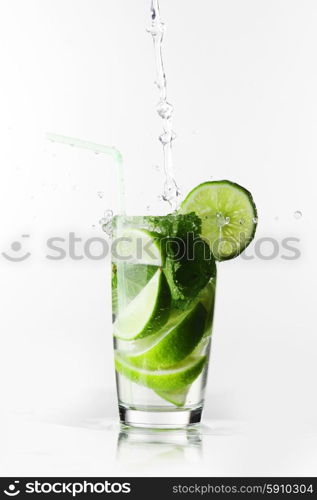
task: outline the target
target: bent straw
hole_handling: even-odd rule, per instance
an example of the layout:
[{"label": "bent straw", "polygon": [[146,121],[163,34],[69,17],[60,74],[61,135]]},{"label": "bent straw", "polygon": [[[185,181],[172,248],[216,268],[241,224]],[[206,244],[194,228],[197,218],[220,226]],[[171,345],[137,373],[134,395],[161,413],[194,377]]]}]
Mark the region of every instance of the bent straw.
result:
[{"label": "bent straw", "polygon": [[93,151],[93,152],[107,155],[112,157],[116,162],[118,169],[118,178],[119,200],[119,210],[120,214],[125,215],[125,193],[124,174],[123,159],[122,155],[119,150],[114,147],[107,146],[88,141],[53,133],[47,133],[46,138],[50,141],[77,147]]}]

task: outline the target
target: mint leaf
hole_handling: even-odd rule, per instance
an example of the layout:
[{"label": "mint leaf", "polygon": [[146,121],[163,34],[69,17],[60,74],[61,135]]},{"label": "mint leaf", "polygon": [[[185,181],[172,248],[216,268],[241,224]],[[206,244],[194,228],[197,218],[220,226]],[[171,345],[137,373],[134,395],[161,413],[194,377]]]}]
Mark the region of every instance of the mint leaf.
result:
[{"label": "mint leaf", "polygon": [[172,298],[174,307],[181,309],[185,309],[192,300],[196,298],[199,293],[207,284],[211,278],[216,275],[216,264],[207,242],[191,233],[187,233],[186,237],[178,237],[168,239],[166,249],[166,259],[164,271],[171,290]]},{"label": "mint leaf", "polygon": [[151,228],[151,230],[157,231],[164,236],[169,237],[184,237],[188,233],[192,233],[197,236],[199,236],[201,232],[201,221],[199,217],[193,212],[188,214],[170,214],[164,217],[158,216],[147,216],[143,218]]}]

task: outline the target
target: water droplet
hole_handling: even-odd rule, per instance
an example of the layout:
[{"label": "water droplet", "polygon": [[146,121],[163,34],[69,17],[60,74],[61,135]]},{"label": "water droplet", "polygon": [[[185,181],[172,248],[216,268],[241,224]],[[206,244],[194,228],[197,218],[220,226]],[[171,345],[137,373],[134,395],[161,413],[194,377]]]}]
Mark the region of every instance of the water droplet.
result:
[{"label": "water droplet", "polygon": [[168,192],[165,192],[162,196],[162,198],[163,200],[168,202],[172,200],[173,198],[172,194]]},{"label": "water droplet", "polygon": [[153,25],[145,30],[154,37],[159,36],[157,35],[161,36],[163,35],[165,30],[165,26],[164,23],[160,22],[153,23]]},{"label": "water droplet", "polygon": [[172,105],[166,101],[161,101],[157,106],[157,111],[159,115],[162,119],[167,119],[171,118],[174,109]]},{"label": "water droplet", "polygon": [[108,219],[108,220],[112,220],[113,216],[113,211],[109,209],[108,211],[107,209],[104,213],[104,217]]},{"label": "water droplet", "polygon": [[224,217],[222,213],[217,212],[216,214],[217,222],[218,226],[221,227],[225,226],[225,225],[229,224],[230,220],[230,217]]},{"label": "water droplet", "polygon": [[258,218],[256,217],[255,216],[252,220],[254,224],[257,224],[258,222]]},{"label": "water droplet", "polygon": [[239,222],[241,224],[239,225],[244,225],[245,221],[242,217]]},{"label": "water droplet", "polygon": [[279,217],[277,216],[273,219],[277,221],[279,220]]},{"label": "water droplet", "polygon": [[159,165],[155,165],[154,167],[157,172],[161,171],[160,170],[160,166]]},{"label": "water droplet", "polygon": [[111,236],[113,231],[112,223],[110,222],[108,222],[106,223],[101,226],[103,231],[108,235]]},{"label": "water droplet", "polygon": [[176,139],[176,134],[172,131],[170,132],[164,132],[159,138],[160,141],[163,145],[164,146],[168,144],[172,143],[172,141]]},{"label": "water droplet", "polygon": [[78,187],[77,185],[73,185],[72,190],[75,191],[79,188]]},{"label": "water droplet", "polygon": [[300,211],[296,211],[294,212],[294,216],[296,219],[300,219],[302,216],[302,212]]},{"label": "water droplet", "polygon": [[103,231],[110,236],[112,235],[113,229],[112,223],[113,215],[113,211],[111,210],[106,210],[104,213],[104,217],[101,218],[99,222],[100,225]]},{"label": "water droplet", "polygon": [[101,200],[103,198],[104,194],[102,191],[98,191],[97,194],[97,195]]},{"label": "water droplet", "polygon": [[94,151],[95,155],[99,155],[101,153],[98,151]]},{"label": "water droplet", "polygon": [[177,198],[180,196],[180,192],[173,178],[169,178],[166,182],[164,186],[164,192],[162,196],[162,200],[169,202],[172,208],[176,207],[177,202]]},{"label": "water droplet", "polygon": [[94,224],[93,223],[92,228],[95,228],[97,226]]}]

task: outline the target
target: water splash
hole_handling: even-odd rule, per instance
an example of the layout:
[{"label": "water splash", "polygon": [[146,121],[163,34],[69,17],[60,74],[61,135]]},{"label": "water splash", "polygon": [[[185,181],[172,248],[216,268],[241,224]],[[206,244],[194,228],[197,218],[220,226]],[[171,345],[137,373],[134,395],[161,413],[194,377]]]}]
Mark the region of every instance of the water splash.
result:
[{"label": "water splash", "polygon": [[301,219],[303,214],[302,213],[302,212],[298,210],[294,212],[294,218],[297,219]]},{"label": "water splash", "polygon": [[100,224],[102,229],[108,236],[112,236],[113,230],[113,211],[111,210],[107,210],[104,214],[104,216],[101,220],[100,218],[99,224]]},{"label": "water splash", "polygon": [[172,151],[172,146],[173,142],[176,138],[176,134],[173,130],[172,118],[174,109],[172,104],[167,101],[167,83],[162,54],[162,47],[165,29],[165,26],[161,19],[160,15],[159,0],[151,0],[151,26],[147,30],[152,36],[154,46],[156,67],[156,85],[159,90],[160,99],[156,109],[159,116],[163,122],[163,134],[158,137],[163,147],[165,180],[164,188],[164,192],[162,196],[163,200],[168,202],[173,210],[177,210],[180,195],[180,191],[174,178],[174,173]]}]

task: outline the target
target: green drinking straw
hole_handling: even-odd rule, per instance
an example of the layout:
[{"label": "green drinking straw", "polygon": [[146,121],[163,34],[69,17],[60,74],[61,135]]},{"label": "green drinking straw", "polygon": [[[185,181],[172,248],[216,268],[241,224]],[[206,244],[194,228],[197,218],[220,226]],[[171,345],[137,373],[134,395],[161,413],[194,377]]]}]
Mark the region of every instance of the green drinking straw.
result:
[{"label": "green drinking straw", "polygon": [[53,133],[47,133],[46,138],[50,141],[77,147],[93,151],[94,153],[103,154],[110,156],[116,161],[118,172],[119,204],[119,210],[120,214],[125,214],[125,193],[124,174],[123,159],[122,155],[119,150],[114,147],[108,146],[103,145],[88,141]]}]

